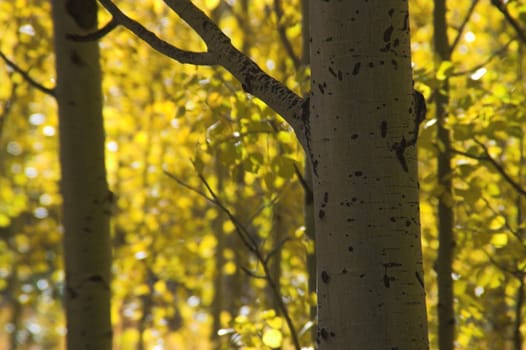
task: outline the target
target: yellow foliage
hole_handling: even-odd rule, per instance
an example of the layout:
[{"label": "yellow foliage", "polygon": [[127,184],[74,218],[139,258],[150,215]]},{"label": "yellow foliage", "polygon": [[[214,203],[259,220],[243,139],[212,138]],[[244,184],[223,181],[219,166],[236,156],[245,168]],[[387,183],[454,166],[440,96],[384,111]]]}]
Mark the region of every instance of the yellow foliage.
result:
[{"label": "yellow foliage", "polygon": [[237,267],[235,263],[231,261],[229,261],[224,265],[222,269],[224,274],[227,275],[232,275],[237,271]]},{"label": "yellow foliage", "polygon": [[264,344],[272,348],[277,348],[281,346],[283,338],[282,334],[279,330],[271,328],[272,329],[267,329],[264,331],[262,339]]}]

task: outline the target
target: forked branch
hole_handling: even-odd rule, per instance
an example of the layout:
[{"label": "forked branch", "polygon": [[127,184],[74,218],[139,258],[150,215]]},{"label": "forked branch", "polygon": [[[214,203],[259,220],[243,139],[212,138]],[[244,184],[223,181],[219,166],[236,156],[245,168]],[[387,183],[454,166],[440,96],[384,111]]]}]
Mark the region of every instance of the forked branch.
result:
[{"label": "forked branch", "polygon": [[455,149],[451,149],[451,152],[460,155],[473,159],[481,161],[486,161],[490,163],[504,179],[507,183],[511,185],[521,196],[526,196],[526,190],[519,182],[515,181],[512,177],[504,168],[500,163],[491,156],[488,149],[480,140],[474,139],[474,140],[482,149],[484,153],[483,155],[477,155]]},{"label": "forked branch", "polygon": [[269,266],[269,260],[282,246],[287,240],[281,242],[270,252],[266,256],[261,250],[254,236],[250,234],[249,230],[240,221],[227,207],[218,196],[207,181],[202,174],[198,173],[199,178],[206,189],[209,195],[198,189],[187,184],[176,176],[168,171],[164,171],[164,173],[185,188],[190,190],[212,203],[226,215],[234,226],[237,234],[246,248],[252,252],[260,264],[263,269],[263,275],[259,275],[243,267],[241,267],[248,275],[252,277],[266,280],[273,294],[279,309],[285,319],[291,335],[292,341],[297,350],[301,349],[297,332],[287,307],[284,302],[277,283],[272,277]]},{"label": "forked branch", "polygon": [[29,73],[21,68],[15,63],[7,57],[4,53],[0,51],[0,57],[12,70],[21,75],[24,80],[32,86],[44,93],[55,97],[55,90],[51,88],[48,88],[41,84],[31,77]]},{"label": "forked branch", "polygon": [[306,136],[304,99],[265,72],[252,60],[233,46],[229,37],[221,31],[217,25],[202,11],[189,0],[164,0],[164,2],[202,38],[207,47],[207,52],[191,52],[180,49],[158,37],[138,22],[125,15],[111,0],[98,0],[112,15],[114,22],[125,27],[156,50],[179,62],[200,65],[218,65],[223,67],[231,73],[241,84],[244,90],[260,99],[285,119],[294,130],[300,142],[306,148],[308,135]]},{"label": "forked branch", "polygon": [[521,26],[517,20],[512,16],[508,10],[504,1],[500,0],[491,0],[491,2],[504,16],[508,22],[512,26],[523,43],[526,43],[526,33],[525,28],[521,27]]}]

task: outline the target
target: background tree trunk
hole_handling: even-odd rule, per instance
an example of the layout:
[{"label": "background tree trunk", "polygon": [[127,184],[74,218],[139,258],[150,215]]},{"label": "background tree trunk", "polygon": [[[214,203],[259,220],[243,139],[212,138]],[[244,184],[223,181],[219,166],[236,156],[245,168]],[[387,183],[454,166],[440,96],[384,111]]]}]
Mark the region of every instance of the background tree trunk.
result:
[{"label": "background tree trunk", "polygon": [[[438,227],[439,245],[436,265],[438,285],[438,341],[440,350],[454,350],[454,343],[455,321],[453,299],[453,287],[452,270],[454,242],[453,227],[453,209],[451,157],[449,150],[451,146],[450,133],[446,125],[447,109],[449,102],[449,80],[447,76],[437,87],[434,94],[436,106],[438,154],[437,159],[437,172],[438,186],[441,190],[438,199]],[[435,0],[434,13],[434,47],[437,55],[436,68],[438,70],[442,62],[450,60],[450,47],[447,35],[446,4],[445,0]]]},{"label": "background tree trunk", "polygon": [[97,5],[95,0],[54,0],[52,12],[54,27],[57,80],[56,95],[58,103],[59,115],[61,178],[61,189],[63,197],[64,226],[65,232],[64,239],[66,282],[65,298],[67,325],[67,348],[71,350],[85,349],[110,350],[112,345],[112,331],[110,317],[110,274],[111,252],[109,226],[110,208],[113,198],[106,181],[102,111],[101,71],[99,64],[98,42],[94,41],[85,43],[74,42],[66,38],[67,34],[85,34],[97,29]]},{"label": "background tree trunk", "polygon": [[398,0],[348,1],[334,2],[311,0],[311,53],[312,83],[310,121],[311,136],[307,138],[308,153],[312,155],[318,276],[318,349],[428,349],[425,301],[421,254],[415,139],[415,120],[411,73],[407,1]]}]

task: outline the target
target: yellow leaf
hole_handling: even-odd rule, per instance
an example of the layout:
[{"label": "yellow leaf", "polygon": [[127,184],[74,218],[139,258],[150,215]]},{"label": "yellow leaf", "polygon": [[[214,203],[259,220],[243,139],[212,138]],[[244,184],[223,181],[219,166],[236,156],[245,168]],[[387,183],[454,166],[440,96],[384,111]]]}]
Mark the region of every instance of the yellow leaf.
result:
[{"label": "yellow leaf", "polygon": [[207,8],[209,9],[213,9],[217,7],[220,1],[221,0],[206,0],[205,3]]},{"label": "yellow leaf", "polygon": [[265,319],[270,318],[272,318],[276,316],[275,310],[271,309],[270,309],[262,312],[261,317]]},{"label": "yellow leaf", "polygon": [[448,61],[443,61],[440,66],[436,74],[436,78],[439,80],[444,80],[451,74],[453,70],[453,66],[452,62]]},{"label": "yellow leaf", "polygon": [[249,321],[247,317],[243,315],[237,315],[235,319],[235,323],[239,324],[243,324],[248,322]]},{"label": "yellow leaf", "polygon": [[215,236],[211,235],[206,235],[202,240],[200,243],[199,248],[201,256],[205,257],[209,257],[213,256],[217,242]]},{"label": "yellow leaf", "polygon": [[269,329],[265,331],[262,339],[264,344],[272,348],[278,348],[281,346],[282,342],[282,334],[279,330],[273,329]]},{"label": "yellow leaf", "polygon": [[141,285],[136,286],[133,291],[135,295],[144,295],[149,294],[150,291],[147,285],[143,284],[139,284]]},{"label": "yellow leaf", "polygon": [[166,283],[162,280],[160,280],[156,282],[154,286],[154,290],[158,293],[162,295],[163,294],[167,292]]},{"label": "yellow leaf", "polygon": [[505,223],[506,219],[502,216],[496,216],[496,217],[492,219],[489,225],[489,228],[492,230],[497,230],[501,228]]},{"label": "yellow leaf", "polygon": [[500,196],[500,187],[493,183],[489,183],[487,187],[487,192],[488,190],[489,195],[495,197]]},{"label": "yellow leaf", "polygon": [[223,267],[223,273],[226,275],[233,275],[236,271],[237,270],[236,266],[233,262],[229,261]]},{"label": "yellow leaf", "polygon": [[0,214],[0,227],[7,227],[10,223],[10,219],[7,215],[3,214]]},{"label": "yellow leaf", "polygon": [[504,233],[496,233],[498,234],[493,234],[491,241],[491,244],[498,248],[500,248],[506,246],[508,242],[508,236]]},{"label": "yellow leaf", "polygon": [[223,224],[223,229],[224,233],[229,233],[233,232],[235,228],[234,224],[230,221],[225,221]]},{"label": "yellow leaf", "polygon": [[273,318],[268,320],[267,323],[271,328],[276,329],[281,329],[281,328],[283,325],[283,320],[281,317],[277,316],[278,317],[273,317]]}]

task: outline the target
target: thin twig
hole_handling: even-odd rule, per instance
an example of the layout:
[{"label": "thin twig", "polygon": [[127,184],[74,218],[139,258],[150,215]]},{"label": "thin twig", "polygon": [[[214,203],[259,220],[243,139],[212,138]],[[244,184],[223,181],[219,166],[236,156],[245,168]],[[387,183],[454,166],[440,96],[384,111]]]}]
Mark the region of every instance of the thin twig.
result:
[{"label": "thin twig", "polygon": [[502,166],[502,165],[495,160],[489,153],[488,149],[483,143],[476,139],[473,140],[483,149],[485,155],[475,155],[467,152],[454,149],[450,149],[450,152],[467,157],[472,159],[489,162],[505,180],[507,182],[521,195],[526,196],[526,190],[510,176]]},{"label": "thin twig", "polygon": [[48,88],[39,83],[30,76],[29,73],[21,68],[11,60],[2,52],[0,50],[0,58],[2,58],[6,63],[9,67],[22,76],[22,78],[32,86],[44,93],[52,96],[55,97],[55,90],[51,88]]},{"label": "thin twig", "polygon": [[261,254],[259,250],[257,241],[249,232],[245,227],[233,213],[224,205],[203,175],[199,173],[198,176],[201,181],[214,200],[214,202],[228,217],[232,222],[236,228],[240,228],[239,233],[240,236],[243,240],[246,246],[258,256]]},{"label": "thin twig", "polygon": [[467,12],[466,15],[457,32],[457,35],[454,40],[449,49],[449,56],[451,56],[452,52],[453,52],[460,41],[461,38],[466,25],[471,17],[477,4],[480,0],[473,0],[470,7]]},{"label": "thin twig", "polygon": [[[284,317],[289,328],[293,342],[297,350],[300,350],[301,348],[295,327],[288,311],[287,307],[283,301],[282,296],[276,282],[274,280],[271,276],[270,270],[267,262],[252,236],[248,232],[245,226],[241,224],[237,218],[225,207],[210,186],[202,174],[197,174],[211,195],[215,200],[218,206],[225,212],[236,228],[237,231],[241,237],[245,237],[252,238],[252,241],[254,249],[252,249],[256,257],[261,264],[264,271],[264,275],[267,276],[267,282],[272,290],[278,306]],[[245,244],[250,250],[251,246],[246,244],[246,241],[244,241]],[[240,235],[243,231],[244,235]]]},{"label": "thin twig", "polygon": [[217,58],[212,54],[208,52],[193,52],[180,49],[160,38],[154,33],[135,20],[134,20],[126,15],[110,0],[99,0],[100,2],[113,17],[112,22],[122,25],[132,32],[150,46],[157,51],[181,63],[185,63],[197,65],[204,65],[206,66],[218,64]]},{"label": "thin twig", "polygon": [[480,141],[474,138],[475,143],[477,143],[483,150],[485,154],[486,158],[511,186],[519,193],[524,196],[526,196],[526,190],[508,174],[501,164],[494,159],[490,154],[486,146]]},{"label": "thin twig", "polygon": [[265,259],[265,262],[268,263],[271,258],[280,251],[286,242],[290,241],[290,237],[286,237],[279,242],[275,246],[267,255]]},{"label": "thin twig", "polygon": [[505,52],[507,51],[509,46],[514,42],[515,38],[511,39],[510,39],[507,43],[503,45],[503,47],[489,55],[483,62],[471,68],[460,71],[456,71],[451,74],[451,76],[462,76],[475,71],[486,66],[487,65],[496,58],[498,58],[502,57]]},{"label": "thin twig", "polygon": [[119,24],[113,16],[110,21],[100,29],[96,31],[86,35],[68,34],[65,37],[74,41],[83,42],[99,40],[116,28]]},{"label": "thin twig", "polygon": [[196,188],[188,184],[181,180],[173,174],[163,169],[163,173],[175,181],[180,185],[185,188],[199,195],[203,198],[215,205],[217,205],[217,204],[213,198],[209,197],[203,192]]},{"label": "thin twig", "polygon": [[[235,229],[243,243],[255,256],[263,269],[264,275],[267,282],[274,295],[279,309],[285,319],[291,335],[296,350],[301,349],[297,332],[286,305],[283,300],[277,284],[271,276],[267,260],[263,255],[258,246],[257,242],[254,237],[250,234],[248,230],[237,218],[223,203],[202,174],[198,173],[199,178],[209,193],[210,197],[201,191],[189,185],[177,178],[174,174],[164,171],[164,173],[186,188],[202,196],[215,205],[226,214],[229,219],[234,225]],[[240,268],[252,276],[252,272],[242,266]]]},{"label": "thin twig", "polygon": [[523,43],[526,43],[526,33],[524,29],[520,25],[515,18],[512,17],[507,8],[505,4],[502,0],[491,0],[491,2],[504,16],[514,29],[519,37]]}]

